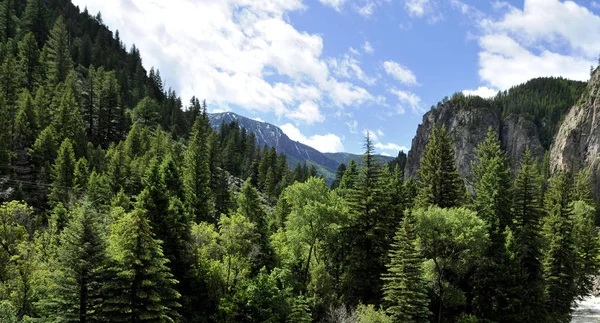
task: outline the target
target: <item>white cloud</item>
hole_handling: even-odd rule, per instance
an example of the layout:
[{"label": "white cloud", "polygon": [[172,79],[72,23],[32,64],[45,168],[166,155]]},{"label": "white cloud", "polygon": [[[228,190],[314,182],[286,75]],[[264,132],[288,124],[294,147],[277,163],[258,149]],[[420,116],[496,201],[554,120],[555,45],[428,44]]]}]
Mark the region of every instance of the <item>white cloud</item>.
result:
[{"label": "white cloud", "polygon": [[353,55],[359,56],[360,54],[360,52],[352,47],[349,47],[349,53],[351,53]]},{"label": "white cloud", "polygon": [[475,90],[463,90],[462,93],[468,96],[479,96],[483,98],[490,98],[496,96],[498,92],[498,90],[484,86],[480,86]]},{"label": "white cloud", "polygon": [[401,65],[398,63],[392,60],[383,62],[383,66],[387,74],[391,75],[395,79],[406,85],[418,85],[416,77],[412,71],[406,67]]},{"label": "white cloud", "polygon": [[404,151],[408,151],[409,150],[406,146],[402,146],[392,143],[383,144],[378,142],[379,143],[375,143],[374,147],[383,150],[394,151],[398,152],[402,150]]},{"label": "white cloud", "polygon": [[384,153],[380,153],[381,156],[392,157],[389,153],[388,153],[382,152]]},{"label": "white cloud", "polygon": [[420,97],[413,93],[408,91],[405,91],[394,88],[390,89],[390,93],[396,95],[399,101],[399,105],[398,110],[399,114],[404,113],[406,106],[410,107],[415,114],[420,114],[424,111],[421,105],[421,101]]},{"label": "white cloud", "polygon": [[343,55],[342,59],[331,58],[327,60],[328,64],[332,71],[336,76],[345,78],[350,79],[356,79],[361,81],[368,85],[374,85],[376,82],[376,78],[368,76],[362,69],[359,62],[352,55],[347,53]]},{"label": "white cloud", "polygon": [[405,9],[408,11],[409,15],[417,17],[421,17],[423,16],[430,5],[429,0],[406,0],[405,3]]},{"label": "white cloud", "polygon": [[349,132],[353,134],[357,132],[357,128],[358,124],[356,120],[352,120],[351,122],[346,122],[346,124],[349,128]]},{"label": "white cloud", "polygon": [[385,136],[384,132],[380,129],[379,128],[376,132],[379,137],[381,137]]},{"label": "white cloud", "polygon": [[296,120],[303,121],[308,124],[311,124],[317,122],[323,122],[325,119],[321,113],[317,104],[311,101],[306,101],[301,104],[298,108],[290,113],[288,117]]},{"label": "white cloud", "polygon": [[365,53],[369,54],[373,54],[374,53],[374,49],[369,41],[365,41],[365,42],[362,47]]},{"label": "white cloud", "polygon": [[589,76],[589,66],[596,62],[582,57],[564,55],[547,50],[543,50],[537,55],[523,47],[509,36],[495,34],[483,36],[479,41],[482,50],[479,54],[479,60],[480,68],[479,73],[481,80],[494,87],[503,90],[527,81],[532,78],[544,76],[560,76],[577,80],[587,80]]},{"label": "white cloud", "polygon": [[280,127],[285,134],[291,139],[307,145],[312,147],[322,152],[340,152],[344,150],[340,137],[334,134],[328,133],[324,135],[314,135],[310,137],[307,137],[300,132],[300,130],[293,125],[288,123],[281,126]]},{"label": "white cloud", "polygon": [[346,1],[347,0],[319,0],[323,5],[328,6],[334,9],[339,12]]},{"label": "white cloud", "polygon": [[546,0],[525,0],[521,9],[504,2],[495,2],[491,5],[501,16],[492,17],[459,0],[451,0],[452,6],[456,8],[478,27],[479,33],[476,37],[480,46],[479,59],[479,76],[485,87],[504,90],[536,77],[559,76],[584,81],[589,78],[589,67],[596,64],[597,55],[600,51],[600,39],[594,36],[600,32],[600,18],[588,9],[572,1]]},{"label": "white cloud", "polygon": [[[122,40],[129,44],[135,43],[142,54],[145,68],[153,66],[161,69],[161,74],[168,84],[178,91],[185,103],[193,95],[205,98],[211,106],[237,105],[252,111],[269,112],[296,120],[298,115],[297,107],[304,102],[311,101],[320,106],[341,105],[355,105],[371,97],[368,91],[352,83],[338,81],[330,72],[323,51],[324,45],[322,36],[296,29],[286,18],[290,12],[306,10],[301,0],[173,0],[167,1],[115,0],[73,0],[80,7],[87,6],[90,12],[102,11],[104,21],[113,30],[119,30]],[[269,75],[277,76],[273,82]],[[343,100],[341,94],[347,95]]]},{"label": "white cloud", "polygon": [[262,118],[258,117],[255,117],[251,119],[253,119],[253,120],[261,122],[265,122]]},{"label": "white cloud", "polygon": [[369,18],[373,15],[375,8],[375,3],[370,1],[367,1],[367,3],[363,5],[358,7],[357,10],[358,13],[365,18]]},{"label": "white cloud", "polygon": [[494,23],[494,27],[509,33],[521,42],[528,45],[537,45],[541,42],[547,42],[554,44],[561,42],[567,42],[573,50],[580,51],[589,57],[596,57],[600,51],[600,39],[596,36],[600,31],[600,18],[587,8],[572,1],[546,0],[526,0],[522,10],[511,6],[509,12],[500,20]]}]

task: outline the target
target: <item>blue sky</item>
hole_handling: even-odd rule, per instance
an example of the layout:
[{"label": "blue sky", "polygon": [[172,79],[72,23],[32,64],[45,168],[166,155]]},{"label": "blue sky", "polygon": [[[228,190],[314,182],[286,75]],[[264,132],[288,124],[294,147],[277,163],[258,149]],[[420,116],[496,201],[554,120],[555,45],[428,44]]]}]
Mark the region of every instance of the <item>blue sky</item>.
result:
[{"label": "blue sky", "polygon": [[517,1],[427,0],[73,0],[75,4],[93,13],[101,11],[104,22],[113,30],[117,30],[128,47],[134,43],[140,48],[145,66],[159,68],[166,84],[176,90],[186,103],[192,95],[207,99],[211,111],[231,111],[280,126],[292,139],[305,143],[325,152],[344,151],[360,154],[365,131],[372,132],[378,153],[396,155],[400,149],[408,149],[423,114],[444,97],[458,91],[488,96],[537,76],[560,76],[587,81],[590,65],[597,65],[600,52],[600,4],[594,1],[533,0]]}]

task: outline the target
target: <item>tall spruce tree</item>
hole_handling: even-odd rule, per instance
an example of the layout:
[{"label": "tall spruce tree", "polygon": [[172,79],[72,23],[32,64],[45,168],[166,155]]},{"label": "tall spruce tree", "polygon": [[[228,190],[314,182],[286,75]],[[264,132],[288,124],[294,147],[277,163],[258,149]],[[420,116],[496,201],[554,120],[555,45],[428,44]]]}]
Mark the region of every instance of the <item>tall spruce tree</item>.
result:
[{"label": "tall spruce tree", "polygon": [[465,193],[464,186],[456,167],[452,144],[452,140],[444,124],[439,128],[434,125],[427,145],[421,159],[420,167],[418,171],[418,194],[415,202],[417,207],[426,207],[431,205],[438,206],[443,208],[459,206]]},{"label": "tall spruce tree", "polygon": [[57,270],[52,276],[52,290],[49,301],[51,317],[60,322],[101,322],[100,311],[102,303],[100,291],[105,275],[105,241],[100,224],[98,215],[88,202],[75,209],[71,219],[61,234],[58,252]]},{"label": "tall spruce tree", "polygon": [[431,313],[429,310],[429,301],[427,293],[427,284],[423,276],[422,267],[424,260],[417,246],[417,238],[414,227],[412,216],[408,213],[402,221],[391,246],[389,254],[390,262],[386,265],[387,271],[383,276],[384,283],[383,290],[383,299],[386,311],[392,318],[394,322],[420,323],[421,322],[425,323],[430,321]]},{"label": "tall spruce tree", "polygon": [[52,181],[50,187],[50,194],[49,198],[52,206],[60,203],[67,205],[70,201],[70,195],[74,186],[74,170],[76,161],[72,141],[67,138],[62,143],[58,151],[58,155],[51,171]]},{"label": "tall spruce tree", "polygon": [[54,86],[65,81],[69,72],[73,69],[73,65],[70,53],[69,42],[69,35],[63,17],[59,16],[49,34],[49,38],[44,47],[42,56],[45,57],[46,71],[50,85]]},{"label": "tall spruce tree", "polygon": [[529,322],[546,322],[547,317],[545,303],[542,259],[541,220],[542,214],[539,208],[539,197],[540,191],[535,162],[529,149],[526,149],[521,165],[514,184],[513,206],[514,226],[513,231],[516,243],[520,246],[520,263],[527,279],[523,281],[524,293],[521,298],[522,320]]},{"label": "tall spruce tree", "polygon": [[551,322],[571,322],[571,312],[578,293],[576,281],[577,259],[573,236],[573,227],[572,188],[566,173],[557,173],[552,178],[545,199],[545,210],[547,214],[544,220],[543,230],[544,242],[544,276],[546,283],[546,308]]},{"label": "tall spruce tree", "polygon": [[511,300],[520,296],[514,294],[513,275],[514,268],[510,266],[508,256],[505,250],[505,228],[512,226],[511,211],[511,175],[506,155],[501,149],[497,133],[490,127],[484,141],[477,147],[475,160],[472,164],[472,175],[475,192],[474,206],[479,216],[487,222],[491,244],[476,270],[473,281],[474,288],[473,306],[479,318],[496,321],[515,310]]},{"label": "tall spruce tree", "polygon": [[212,196],[209,185],[210,181],[209,159],[208,150],[206,145],[208,126],[208,122],[202,115],[195,120],[191,133],[187,150],[184,157],[183,183],[185,190],[185,200],[186,204],[190,209],[193,215],[193,220],[197,222],[204,221],[210,221],[214,223],[216,220],[211,218],[212,200]]},{"label": "tall spruce tree", "polygon": [[103,298],[102,313],[102,321],[113,322],[176,322],[178,319],[177,308],[181,306],[178,302],[180,295],[174,288],[177,282],[173,277],[167,266],[168,261],[164,256],[160,242],[155,239],[145,215],[147,211],[137,208],[116,221],[111,228],[107,252],[110,257],[110,265],[108,266],[109,278],[102,287]]}]

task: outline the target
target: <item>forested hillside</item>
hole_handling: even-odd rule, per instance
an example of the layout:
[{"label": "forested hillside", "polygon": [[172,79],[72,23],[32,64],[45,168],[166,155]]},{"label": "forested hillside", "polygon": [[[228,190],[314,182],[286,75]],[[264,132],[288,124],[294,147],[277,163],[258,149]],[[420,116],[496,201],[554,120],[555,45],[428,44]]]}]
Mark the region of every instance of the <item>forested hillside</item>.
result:
[{"label": "forested hillside", "polygon": [[68,1],[2,0],[0,14],[0,322],[569,322],[575,300],[591,293],[600,255],[589,172],[547,174],[527,149],[522,160],[510,162],[501,147],[497,130],[490,128],[478,145],[472,169],[473,194],[467,191],[457,169],[452,139],[445,126],[434,126],[426,141],[416,179],[403,180],[404,155],[389,164],[379,162],[368,134],[362,161],[339,166],[331,189],[315,169],[304,164],[290,170],[285,157],[271,147],[258,147],[255,136],[236,123],[223,123],[217,131],[210,127],[206,104],[194,97],[185,107],[174,91],[163,88],[159,70],[144,71],[138,49],[126,50],[120,39],[103,25],[101,16],[82,12]]}]

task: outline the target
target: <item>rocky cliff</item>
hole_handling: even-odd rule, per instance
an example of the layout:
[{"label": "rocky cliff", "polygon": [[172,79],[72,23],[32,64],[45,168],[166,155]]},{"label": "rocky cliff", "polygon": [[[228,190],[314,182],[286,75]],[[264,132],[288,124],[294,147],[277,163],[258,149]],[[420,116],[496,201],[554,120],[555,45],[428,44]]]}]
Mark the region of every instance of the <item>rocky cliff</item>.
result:
[{"label": "rocky cliff", "polygon": [[550,157],[550,170],[553,172],[561,170],[572,172],[576,172],[584,168],[590,169],[594,175],[595,189],[596,193],[600,192],[600,177],[597,173],[600,155],[600,121],[598,117],[600,110],[600,69],[596,69],[589,80],[587,89],[583,94],[579,102],[570,109],[559,129],[551,148]]},{"label": "rocky cliff", "polygon": [[[420,160],[428,141],[428,137],[434,125],[445,125],[454,142],[455,159],[459,173],[468,180],[476,148],[485,138],[488,128],[492,127],[497,132],[503,148],[507,153],[513,165],[517,166],[527,146],[531,150],[534,156],[541,159],[550,147],[559,127],[560,121],[585,91],[585,83],[556,78],[537,78],[504,92],[492,99],[483,99],[479,97],[467,97],[461,94],[456,94],[449,100],[445,100],[425,114],[413,140],[405,169],[405,177],[415,177],[420,164]],[[597,124],[580,126],[583,123],[597,122],[595,116],[595,110],[584,113],[574,109],[570,111],[558,137],[565,138],[557,144],[555,155],[559,165],[576,162],[571,160],[586,158],[596,160],[600,145],[600,129]],[[595,94],[588,96],[587,101],[590,106],[594,103]],[[586,133],[599,134],[592,139],[581,140],[590,136]],[[590,140],[595,143],[589,145]],[[560,151],[565,151],[561,156]]]}]

